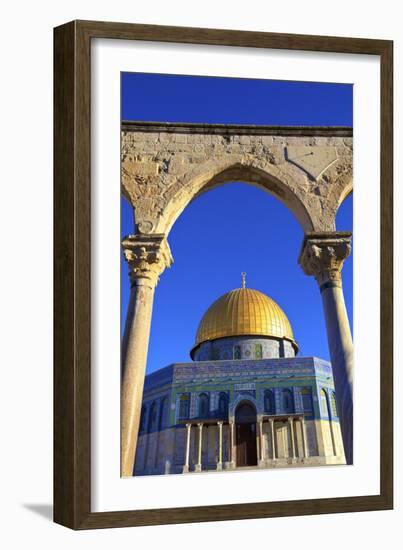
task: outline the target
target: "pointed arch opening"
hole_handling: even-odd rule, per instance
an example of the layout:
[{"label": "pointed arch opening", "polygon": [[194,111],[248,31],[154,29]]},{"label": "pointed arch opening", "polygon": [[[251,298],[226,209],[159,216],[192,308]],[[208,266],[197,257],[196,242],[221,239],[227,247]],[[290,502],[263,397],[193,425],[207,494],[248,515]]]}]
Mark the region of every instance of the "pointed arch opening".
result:
[{"label": "pointed arch opening", "polygon": [[298,193],[298,185],[290,185],[290,175],[282,174],[278,167],[267,162],[259,166],[242,161],[230,163],[221,161],[208,161],[181,178],[176,189],[170,190],[166,197],[167,203],[165,208],[164,217],[160,220],[157,232],[168,234],[176,220],[190,203],[205,193],[226,184],[240,181],[259,188],[273,196],[285,205],[294,216],[299,223],[304,232],[314,231],[315,224],[304,202],[304,193],[303,188]]},{"label": "pointed arch opening", "polygon": [[256,409],[252,403],[248,401],[241,401],[238,405],[235,412],[236,436],[236,463],[237,467],[257,466],[257,450],[256,427],[257,418]]}]

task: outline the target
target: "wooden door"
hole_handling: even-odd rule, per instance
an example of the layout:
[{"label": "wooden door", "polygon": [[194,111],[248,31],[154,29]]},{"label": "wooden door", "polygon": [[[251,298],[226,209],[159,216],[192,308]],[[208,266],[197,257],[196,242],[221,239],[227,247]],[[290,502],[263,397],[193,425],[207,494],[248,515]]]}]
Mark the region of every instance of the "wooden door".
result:
[{"label": "wooden door", "polygon": [[257,464],[256,432],[256,425],[252,423],[244,423],[240,424],[237,424],[237,439],[236,443],[237,449],[237,467],[248,466],[256,466]]}]

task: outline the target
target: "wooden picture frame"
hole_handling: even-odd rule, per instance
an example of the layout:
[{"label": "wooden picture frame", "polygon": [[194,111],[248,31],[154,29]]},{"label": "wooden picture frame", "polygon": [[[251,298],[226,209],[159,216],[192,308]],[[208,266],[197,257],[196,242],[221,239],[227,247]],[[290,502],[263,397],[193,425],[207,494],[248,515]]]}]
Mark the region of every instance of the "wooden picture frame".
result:
[{"label": "wooden picture frame", "polygon": [[[393,42],[382,40],[300,35],[85,21],[74,21],[56,28],[54,32],[54,265],[54,521],[73,529],[103,528],[241,519],[392,509],[393,505],[393,251],[392,217],[393,197]],[[380,493],[376,495],[273,502],[203,506],[179,508],[101,512],[91,513],[91,417],[90,368],[91,346],[91,295],[90,288],[91,266],[90,124],[91,40],[95,38],[166,42],[290,50],[363,54],[380,56],[381,74],[381,176],[380,181],[381,203],[381,320],[381,420]]]}]

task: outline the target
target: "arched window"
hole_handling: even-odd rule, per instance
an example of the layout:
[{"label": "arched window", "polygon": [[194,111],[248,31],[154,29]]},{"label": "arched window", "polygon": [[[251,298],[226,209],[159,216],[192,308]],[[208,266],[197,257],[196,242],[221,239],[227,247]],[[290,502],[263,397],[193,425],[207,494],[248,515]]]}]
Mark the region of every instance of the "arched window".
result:
[{"label": "arched window", "polygon": [[275,404],[273,392],[270,390],[266,390],[264,396],[264,409],[266,413],[270,414],[274,414],[275,412]]},{"label": "arched window", "polygon": [[161,402],[160,406],[159,425],[159,430],[161,430],[165,428],[168,424],[168,398],[164,397]]},{"label": "arched window", "polygon": [[262,359],[263,352],[262,351],[262,345],[260,344],[255,344],[254,349],[254,353],[255,359]]},{"label": "arched window", "polygon": [[224,392],[220,392],[219,396],[218,405],[218,409],[219,415],[220,417],[224,417],[228,415],[228,397],[226,393]]},{"label": "arched window", "polygon": [[292,392],[288,389],[284,389],[282,392],[282,408],[285,413],[292,413],[294,412],[294,408],[293,397]]},{"label": "arched window", "polygon": [[148,432],[150,432],[156,429],[157,425],[157,403],[154,401],[151,406],[149,417],[148,426]]},{"label": "arched window", "polygon": [[190,406],[190,399],[188,394],[184,394],[180,396],[179,403],[179,419],[187,419],[189,418]]},{"label": "arched window", "polygon": [[140,423],[140,427],[139,431],[143,433],[146,429],[146,410],[147,410],[145,405],[143,405],[141,411]]},{"label": "arched window", "polygon": [[241,359],[241,346],[237,345],[235,347],[234,345],[234,349],[233,356],[234,354],[234,359],[238,360]]},{"label": "arched window", "polygon": [[329,409],[328,396],[326,391],[322,388],[320,392],[321,412],[323,417],[328,418],[329,418]]},{"label": "arched window", "polygon": [[199,412],[198,416],[202,418],[208,416],[209,410],[209,395],[205,393],[203,393],[199,395]]},{"label": "arched window", "polygon": [[332,417],[334,417],[334,418],[338,417],[338,411],[337,406],[336,395],[334,391],[332,391],[331,394],[331,398],[330,400]]},{"label": "arched window", "polygon": [[310,388],[301,388],[300,392],[302,399],[302,404],[303,412],[306,413],[312,413],[313,411],[312,389]]}]

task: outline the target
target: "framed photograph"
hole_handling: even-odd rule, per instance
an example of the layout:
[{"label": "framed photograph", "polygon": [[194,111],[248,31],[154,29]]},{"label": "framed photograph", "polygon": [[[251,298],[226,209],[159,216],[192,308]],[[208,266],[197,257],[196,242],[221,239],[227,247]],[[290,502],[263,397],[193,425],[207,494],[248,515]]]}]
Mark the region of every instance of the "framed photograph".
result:
[{"label": "framed photograph", "polygon": [[54,29],[55,88],[54,225],[55,229],[54,420],[54,521],[74,529],[85,529],[391,509],[393,505],[393,281],[392,277],[393,135],[393,42],[380,40],[80,21],[74,21]]}]

